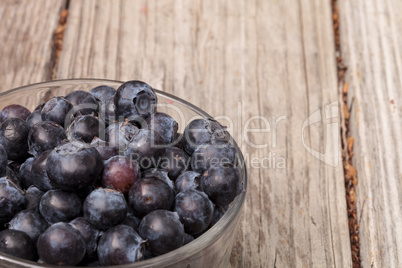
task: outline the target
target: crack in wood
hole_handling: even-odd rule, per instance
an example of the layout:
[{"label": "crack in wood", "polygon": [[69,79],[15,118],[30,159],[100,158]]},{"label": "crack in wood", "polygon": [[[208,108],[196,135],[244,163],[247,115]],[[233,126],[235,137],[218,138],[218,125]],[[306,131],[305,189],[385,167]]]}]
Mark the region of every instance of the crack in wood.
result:
[{"label": "crack in wood", "polygon": [[65,31],[67,26],[67,22],[68,14],[69,10],[70,0],[66,0],[65,4],[63,8],[60,13],[59,22],[57,27],[53,34],[52,45],[51,57],[50,59],[48,72],[47,76],[47,80],[53,80],[56,78],[59,60],[63,45],[63,40]]},{"label": "crack in wood", "polygon": [[[333,17],[333,24],[336,54],[337,56],[338,86],[340,90],[340,101],[342,106],[341,111],[341,127],[342,153],[345,181],[345,187],[347,206],[347,210],[349,225],[349,231],[351,246],[353,267],[356,268],[361,267],[360,260],[359,229],[359,224],[357,223],[356,194],[356,186],[358,182],[356,170],[352,162],[354,138],[349,135],[350,116],[351,106],[348,110],[348,84],[345,80],[345,75],[347,68],[342,59],[340,40],[339,23],[339,10],[337,0],[331,0]],[[354,100],[352,98],[351,104],[352,106]]]}]

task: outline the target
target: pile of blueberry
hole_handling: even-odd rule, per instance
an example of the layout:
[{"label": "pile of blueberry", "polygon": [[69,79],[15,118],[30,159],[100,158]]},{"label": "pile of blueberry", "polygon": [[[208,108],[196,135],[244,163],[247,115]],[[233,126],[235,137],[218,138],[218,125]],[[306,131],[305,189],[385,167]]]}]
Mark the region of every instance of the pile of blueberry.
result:
[{"label": "pile of blueberry", "polygon": [[128,81],[117,89],[107,86],[100,86],[86,91],[74,91],[65,96],[54,97],[36,108],[32,113],[24,107],[16,104],[5,107],[0,114],[0,251],[18,257],[37,262],[59,265],[99,266],[131,263],[161,255],[185,245],[204,233],[221,218],[230,204],[243,188],[238,168],[236,151],[225,128],[215,121],[208,119],[196,119],[190,122],[182,133],[178,133],[178,124],[171,116],[157,111],[157,95],[149,85],[140,81]]}]

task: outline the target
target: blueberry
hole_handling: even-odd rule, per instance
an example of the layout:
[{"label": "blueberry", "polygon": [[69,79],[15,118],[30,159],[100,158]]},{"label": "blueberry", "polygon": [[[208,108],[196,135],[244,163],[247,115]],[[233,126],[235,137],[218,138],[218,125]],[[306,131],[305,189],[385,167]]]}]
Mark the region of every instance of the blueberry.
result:
[{"label": "blueberry", "polygon": [[184,239],[183,245],[185,245],[191,242],[195,239],[194,236],[191,235],[186,233]]},{"label": "blueberry", "polygon": [[15,230],[5,230],[0,233],[0,252],[2,252],[16,257],[21,258],[28,260],[34,260],[36,255],[35,250],[35,245],[27,234],[21,231]]},{"label": "blueberry", "polygon": [[184,149],[187,153],[191,155],[198,146],[205,143],[211,143],[213,144],[218,141],[227,141],[229,137],[224,127],[214,120],[210,119],[195,119],[188,124],[185,129],[183,134],[184,138]]},{"label": "blueberry", "polygon": [[77,265],[84,258],[86,251],[86,246],[85,241],[80,232],[71,225],[67,223],[56,223],[48,228],[45,232],[40,235],[37,244],[37,248],[40,259],[49,264],[69,266]]},{"label": "blueberry", "polygon": [[41,117],[42,121],[51,121],[63,127],[65,126],[66,118],[68,118],[70,112],[71,112],[73,108],[73,104],[69,102],[69,101],[62,97],[53,97],[44,105],[41,111]]},{"label": "blueberry", "polygon": [[0,177],[5,176],[6,174],[7,163],[8,163],[7,153],[3,145],[0,144]]},{"label": "blueberry", "polygon": [[7,166],[6,171],[6,175],[9,179],[11,181],[15,184],[20,188],[21,188],[20,181],[20,179],[15,173],[9,166]]},{"label": "blueberry", "polygon": [[82,210],[82,203],[79,197],[75,193],[67,192],[59,189],[47,191],[42,197],[40,201],[39,208],[40,213],[46,221],[52,224],[59,222],[67,222],[77,217],[81,214]]},{"label": "blueberry", "polygon": [[127,121],[123,122],[119,122],[111,124],[105,131],[106,141],[108,141],[110,146],[119,148],[122,152],[123,151],[127,148],[128,144],[132,141],[137,134],[138,132],[138,128],[132,124]]},{"label": "blueberry", "polygon": [[100,118],[105,122],[106,126],[108,126],[112,123],[116,122],[116,116],[114,100],[114,96],[110,98],[105,100],[105,102],[101,102],[100,107]]},{"label": "blueberry", "polygon": [[128,157],[122,156],[115,156],[104,162],[104,168],[101,180],[103,187],[115,189],[120,191],[124,194],[128,193],[131,187],[141,176],[140,168],[136,162],[131,161]]},{"label": "blueberry", "polygon": [[81,189],[78,189],[75,193],[79,196],[82,201],[83,202],[84,202],[87,196],[94,190],[99,187],[98,183],[99,183],[98,179],[96,182],[85,187]]},{"label": "blueberry", "polygon": [[22,231],[26,233],[31,239],[35,244],[41,233],[43,233],[49,226],[45,219],[37,212],[34,210],[23,210],[16,214],[10,222],[9,225],[9,229]]},{"label": "blueberry", "polygon": [[147,84],[143,82],[139,81],[128,81],[120,86],[117,90],[114,98],[114,102],[116,111],[116,116],[126,118],[133,121],[141,122],[151,114],[155,113],[156,109],[157,97],[153,89]]},{"label": "blueberry", "polygon": [[67,138],[63,128],[59,125],[53,122],[48,121],[44,121],[38,123],[31,128],[29,132],[28,139],[29,152],[36,157],[45,151],[53,149],[61,144],[63,140]]},{"label": "blueberry", "polygon": [[222,218],[226,211],[224,207],[216,206],[215,205],[214,210],[212,220],[209,227],[212,227],[214,225]]},{"label": "blueberry", "polygon": [[143,239],[147,240],[151,250],[155,255],[161,255],[176,249],[182,246],[184,242],[185,233],[184,228],[177,214],[173,212],[165,210],[155,210],[144,217],[141,222],[139,228],[139,234]]},{"label": "blueberry", "polygon": [[127,225],[131,227],[135,230],[138,231],[138,228],[141,221],[141,220],[142,219],[135,215],[133,210],[130,205],[128,208],[127,215],[125,219],[122,223],[122,224]]},{"label": "blueberry", "polygon": [[32,209],[38,211],[39,211],[39,205],[41,198],[44,194],[44,192],[40,190],[36,187],[34,186],[30,186],[26,191],[25,195],[26,201],[25,209]]},{"label": "blueberry", "polygon": [[124,195],[120,192],[115,190],[102,188],[99,188],[90,193],[85,200],[83,206],[84,216],[88,221],[101,230],[105,230],[111,227],[121,223],[125,218],[127,214],[127,204],[125,200]]},{"label": "blueberry", "polygon": [[208,195],[209,199],[217,205],[222,206],[229,205],[240,192],[242,191],[241,180],[238,169],[233,165],[227,164],[220,166],[212,167],[205,172],[202,177],[201,182],[201,187],[204,192]]},{"label": "blueberry", "polygon": [[88,259],[92,259],[96,258],[96,255],[97,245],[99,238],[102,234],[102,232],[93,225],[86,219],[82,217],[78,217],[71,221],[70,224],[78,230],[81,234],[86,244],[86,255]]},{"label": "blueberry", "polygon": [[89,92],[91,94],[97,98],[99,100],[103,102],[106,102],[106,100],[114,96],[116,92],[116,90],[112,87],[104,85],[102,85],[91,89]]},{"label": "blueberry", "polygon": [[142,173],[142,177],[144,178],[148,177],[152,177],[160,180],[168,184],[169,187],[174,191],[175,189],[173,181],[169,178],[167,171],[157,168],[151,168],[153,169],[148,169],[143,171]]},{"label": "blueberry", "polygon": [[208,227],[212,220],[214,208],[213,203],[209,200],[207,195],[200,191],[190,189],[183,192],[178,193],[175,198],[174,209],[178,214],[182,223],[183,223],[186,233],[192,234],[196,234],[202,232]]},{"label": "blueberry", "polygon": [[97,150],[94,148],[80,141],[72,141],[70,142],[55,148],[49,155],[46,165],[46,171],[53,186],[68,191],[75,191],[78,189],[82,189],[89,185],[101,176],[103,168],[103,162]]},{"label": "blueberry", "polygon": [[35,159],[34,157],[30,157],[21,165],[19,171],[18,176],[20,179],[20,184],[23,189],[26,189],[32,185],[34,185],[31,171],[32,169],[32,165]]},{"label": "blueberry", "polygon": [[161,159],[161,161],[159,167],[167,171],[169,176],[172,180],[176,180],[177,178],[180,174],[188,169],[190,159],[189,157],[183,150],[176,147],[167,147],[164,155]]},{"label": "blueberry", "polygon": [[191,169],[199,173],[203,173],[206,170],[213,166],[221,165],[227,163],[232,164],[235,162],[236,154],[236,150],[233,145],[227,142],[217,142],[213,144],[209,143],[199,145],[192,155],[191,160]]},{"label": "blueberry", "polygon": [[41,114],[41,110],[35,110],[27,117],[26,122],[30,125],[28,126],[32,127],[36,124],[43,121],[42,118]]},{"label": "blueberry", "polygon": [[19,174],[19,170],[22,164],[22,163],[15,161],[8,161],[7,166],[10,169],[16,174]]},{"label": "blueberry", "polygon": [[[70,93],[63,97],[73,105],[73,109],[70,113],[70,114],[74,113],[74,116],[85,115],[97,115],[99,110],[99,105],[97,99],[91,94],[89,92],[77,90]],[[68,122],[67,125],[69,125]]]},{"label": "blueberry", "polygon": [[80,116],[76,118],[70,125],[67,130],[68,139],[71,140],[79,139],[89,144],[95,137],[99,137],[103,138],[105,131],[105,126],[103,122],[97,118],[93,116],[89,115],[83,115],[85,116]]},{"label": "blueberry", "polygon": [[50,150],[49,150],[42,153],[36,158],[34,160],[32,164],[31,171],[31,178],[34,185],[35,186],[39,189],[44,192],[53,188],[53,186],[52,186],[49,178],[46,171],[46,166],[48,158],[52,151]]},{"label": "blueberry", "polygon": [[175,184],[175,188],[177,192],[181,192],[185,191],[189,189],[200,190],[201,176],[202,175],[198,173],[193,171],[187,171],[183,173],[176,179]]},{"label": "blueberry", "polygon": [[105,232],[102,236],[99,241],[98,248],[98,253],[99,263],[102,265],[115,265],[133,263],[139,261],[143,259],[145,249],[144,242],[134,229],[128,226],[124,225],[119,225],[111,228]]},{"label": "blueberry", "polygon": [[129,195],[129,202],[134,211],[136,215],[143,216],[149,213],[158,209],[163,209],[170,210],[174,200],[174,193],[170,187],[164,182],[156,178],[151,177],[143,178],[135,183],[130,190]]},{"label": "blueberry", "polygon": [[9,118],[3,122],[0,126],[0,144],[2,144],[7,153],[8,159],[14,161],[23,162],[28,156],[28,144],[27,140],[30,127],[25,121],[19,118]]},{"label": "blueberry", "polygon": [[145,121],[148,129],[158,132],[161,135],[165,142],[165,144],[171,144],[175,141],[176,133],[177,135],[178,126],[177,122],[170,116],[164,113],[157,112],[151,115],[152,116],[147,117]]},{"label": "blueberry", "polygon": [[119,148],[114,146],[112,146],[107,142],[104,141],[97,137],[95,137],[92,141],[90,145],[96,149],[100,155],[102,159],[103,160],[107,160],[110,158],[119,154]]},{"label": "blueberry", "polygon": [[181,133],[177,133],[175,139],[174,144],[173,146],[178,148],[184,151],[185,151],[185,142],[184,135]]},{"label": "blueberry", "polygon": [[162,138],[159,134],[153,131],[145,129],[140,129],[136,135],[130,143],[125,151],[125,155],[133,160],[138,162],[141,168],[144,169],[157,166],[160,162],[161,157],[165,154],[166,147]]},{"label": "blueberry", "polygon": [[149,247],[146,247],[144,254],[144,260],[151,259],[156,257],[158,256],[154,254]]},{"label": "blueberry", "polygon": [[11,118],[19,118],[23,120],[26,120],[27,118],[31,113],[28,109],[23,106],[16,104],[12,104],[3,108],[0,113],[0,123],[4,122],[6,119]]},{"label": "blueberry", "polygon": [[115,121],[115,115],[114,96],[116,92],[117,91],[113,88],[108,86],[99,86],[90,90],[90,93],[93,95],[99,100],[100,110],[99,117],[104,121],[106,126]]},{"label": "blueberry", "polygon": [[35,111],[41,111],[44,106],[46,103],[42,103],[38,105],[37,105],[34,110]]},{"label": "blueberry", "polygon": [[24,209],[25,203],[25,197],[22,190],[16,185],[7,178],[9,177],[0,177],[0,224],[8,222],[15,214]]}]

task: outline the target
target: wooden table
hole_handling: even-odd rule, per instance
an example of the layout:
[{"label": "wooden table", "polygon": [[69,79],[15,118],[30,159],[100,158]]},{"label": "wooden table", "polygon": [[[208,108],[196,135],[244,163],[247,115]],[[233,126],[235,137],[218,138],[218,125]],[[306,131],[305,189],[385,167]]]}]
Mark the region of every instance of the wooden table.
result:
[{"label": "wooden table", "polygon": [[120,80],[140,79],[154,87],[176,95],[200,107],[226,124],[229,117],[234,123],[231,131],[248,159],[249,180],[248,194],[232,254],[231,263],[233,267],[349,267],[360,262],[363,267],[402,267],[402,16],[402,2],[397,0],[339,0],[333,3],[329,0],[234,0],[228,1],[84,0],[1,0],[0,5],[0,91],[26,84],[53,79],[78,78],[102,78]]}]

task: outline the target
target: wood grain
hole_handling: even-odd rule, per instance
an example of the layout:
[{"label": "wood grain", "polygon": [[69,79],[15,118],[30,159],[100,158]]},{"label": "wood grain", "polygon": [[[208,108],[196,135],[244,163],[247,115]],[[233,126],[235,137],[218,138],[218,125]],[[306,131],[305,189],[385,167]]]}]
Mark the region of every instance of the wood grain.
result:
[{"label": "wood grain", "polygon": [[51,67],[52,42],[53,32],[57,27],[61,9],[65,6],[65,0],[58,0],[50,1],[44,0],[26,1],[2,0],[0,3],[0,40],[1,44],[0,49],[0,57],[1,61],[0,70],[0,92],[8,90],[12,88],[28,84],[44,81],[49,78]]},{"label": "wood grain", "polygon": [[360,250],[362,267],[402,267],[402,188],[402,59],[401,55],[402,43],[402,19],[400,15],[402,11],[402,2],[395,0],[387,0],[349,1],[339,0],[340,9],[342,52],[343,58],[348,68],[346,80],[350,83],[348,98],[352,110],[350,131],[355,140],[353,161],[357,169],[359,180],[357,187],[357,200],[358,220],[360,224]]},{"label": "wood grain", "polygon": [[[348,230],[343,172],[340,160],[339,127],[328,133],[325,119],[308,127],[302,137],[303,124],[311,114],[338,100],[335,57],[330,2],[317,0],[221,1],[151,1],[71,0],[68,22],[57,78],[103,78],[123,80],[141,79],[155,87],[176,95],[204,109],[228,126],[250,162],[248,195],[231,260],[232,267],[351,267],[351,257]],[[334,168],[309,154],[303,146],[302,139],[313,149],[327,153],[327,159],[338,163]],[[243,133],[248,122],[250,128],[266,128],[269,121],[270,130],[260,133]],[[265,160],[265,167],[250,166],[253,159]],[[266,148],[257,148],[249,143],[260,145],[268,144]],[[326,149],[326,140],[332,141]]]}]

